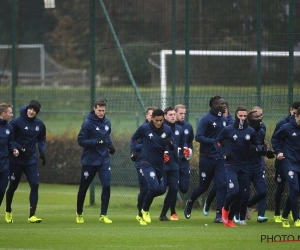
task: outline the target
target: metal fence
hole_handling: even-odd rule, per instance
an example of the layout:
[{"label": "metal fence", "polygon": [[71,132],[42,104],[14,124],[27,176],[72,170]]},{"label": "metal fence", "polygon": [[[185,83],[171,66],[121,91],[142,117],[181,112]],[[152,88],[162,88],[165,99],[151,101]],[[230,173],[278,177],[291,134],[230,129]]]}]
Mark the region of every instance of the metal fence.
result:
[{"label": "metal fence", "polygon": [[[208,110],[208,101],[212,95],[222,95],[229,104],[232,111],[240,104],[250,107],[257,105],[264,109],[264,122],[267,127],[267,141],[269,141],[277,121],[285,117],[292,102],[300,99],[300,73],[299,69],[300,55],[299,17],[300,9],[298,1],[287,0],[201,1],[196,0],[172,1],[157,0],[145,1],[134,0],[118,1],[114,0],[64,1],[29,0],[25,1],[3,0],[0,4],[0,99],[14,104],[14,113],[18,115],[18,107],[34,99],[38,99],[42,105],[42,112],[38,115],[46,123],[48,134],[48,148],[51,152],[46,169],[41,169],[41,180],[45,182],[77,183],[80,170],[80,149],[77,144],[76,137],[81,124],[96,98],[106,98],[108,102],[108,117],[112,122],[112,138],[116,142],[117,152],[112,158],[112,184],[118,186],[137,186],[137,180],[132,162],[129,157],[129,138],[135,130],[144,120],[143,115],[145,107],[152,105],[159,107],[181,103],[187,106],[187,117],[195,129],[198,121]],[[274,205],[273,198],[275,187],[273,161],[267,161],[268,199],[268,208],[272,209]],[[194,175],[191,187],[195,186],[198,180],[197,174],[198,160],[194,157],[192,165]],[[70,151],[74,154],[67,157]]]}]

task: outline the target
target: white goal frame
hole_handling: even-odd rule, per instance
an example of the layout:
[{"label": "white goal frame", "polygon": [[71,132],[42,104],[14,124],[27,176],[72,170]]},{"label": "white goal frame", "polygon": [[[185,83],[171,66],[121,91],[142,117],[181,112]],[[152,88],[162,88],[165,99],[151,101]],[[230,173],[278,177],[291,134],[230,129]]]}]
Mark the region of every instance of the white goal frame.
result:
[{"label": "white goal frame", "polygon": [[[44,85],[46,79],[50,78],[52,79],[61,76],[65,77],[71,74],[75,74],[81,77],[77,77],[81,81],[85,82],[86,78],[86,74],[87,70],[85,69],[71,69],[59,64],[46,52],[43,44],[18,44],[15,49],[38,49],[40,54],[39,53],[39,58],[37,63],[41,67],[35,72],[26,72],[18,71],[18,77],[25,78],[36,78],[41,79],[41,84]],[[13,73],[10,69],[6,69],[2,72],[4,76],[11,77]],[[12,45],[0,45],[0,52],[1,54],[1,49],[5,49],[12,50]],[[55,79],[58,81],[60,80]]]},{"label": "white goal frame", "polygon": [[[160,65],[154,64],[149,58],[149,62],[154,66],[160,69],[160,76],[161,96],[161,107],[163,110],[166,106],[167,92],[167,63],[166,65],[167,56],[172,55],[172,50],[162,50],[159,52],[160,60]],[[190,50],[189,53],[192,56],[239,56],[248,57],[250,56],[255,57],[258,55],[257,51],[229,51],[209,50]],[[276,57],[288,57],[290,52],[286,51],[261,51],[261,56]],[[176,50],[174,55],[185,55],[185,50]],[[293,52],[293,56],[300,57],[300,52]],[[157,51],[156,53],[151,53],[154,55],[158,55]]]},{"label": "white goal frame", "polygon": [[[44,45],[42,44],[20,44],[15,47],[18,49],[35,48],[39,48],[40,50],[40,78],[43,80],[45,80],[45,54]],[[12,49],[12,45],[0,45],[0,50],[3,49]],[[28,76],[30,77],[33,75],[29,73],[23,73],[22,77],[23,76],[28,77]],[[12,73],[12,72],[5,70],[4,73],[4,75],[11,75]]]}]

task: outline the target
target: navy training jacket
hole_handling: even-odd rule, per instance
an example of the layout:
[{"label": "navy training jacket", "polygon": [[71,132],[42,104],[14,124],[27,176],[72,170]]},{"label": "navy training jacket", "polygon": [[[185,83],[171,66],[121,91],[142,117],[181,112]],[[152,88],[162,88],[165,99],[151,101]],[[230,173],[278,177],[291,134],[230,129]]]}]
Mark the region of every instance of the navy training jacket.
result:
[{"label": "navy training jacket", "polygon": [[272,146],[276,154],[283,153],[285,158],[288,159],[293,164],[294,170],[299,171],[300,171],[300,128],[295,119],[291,119],[290,122],[283,125],[273,134],[271,141],[272,142]]},{"label": "navy training jacket", "polygon": [[184,155],[183,154],[184,147],[187,147],[184,132],[181,126],[176,123],[175,122],[174,132],[173,130],[174,149],[173,151],[169,151],[168,155],[170,156],[170,160],[166,163],[164,165],[164,170],[174,170],[179,169],[179,165],[183,158],[185,159]]},{"label": "navy training jacket", "polygon": [[180,125],[183,129],[184,130],[185,140],[187,144],[188,147],[192,149],[193,149],[193,147],[194,133],[193,128],[191,124],[185,121],[181,122],[178,122],[177,120],[176,124]]},{"label": "navy training jacket", "polygon": [[162,123],[163,128],[162,129],[162,133],[158,133],[152,128],[150,123],[142,124],[131,137],[130,144],[131,151],[134,151],[138,140],[142,140],[142,146],[140,156],[140,161],[145,161],[162,169],[164,160],[164,151],[169,151],[167,146],[165,146],[164,141],[166,138],[170,138],[173,142],[173,135],[172,131],[170,127]]},{"label": "navy training jacket", "polygon": [[[82,125],[80,131],[78,135],[78,142],[79,146],[83,147],[83,150],[81,158],[81,165],[101,165],[103,162],[103,158],[109,158],[108,148],[112,143],[110,138],[111,128],[111,124],[109,120],[105,118],[98,118],[95,114],[93,110],[88,114],[87,118]],[[101,144],[97,144],[97,140],[100,138],[104,138],[105,143]]]},{"label": "navy training jacket", "polygon": [[[264,158],[262,158],[262,156],[260,152],[254,152],[253,150],[249,150],[248,161],[249,161],[248,165],[249,169],[253,170],[256,169],[261,169],[263,164],[262,159],[264,160]],[[266,133],[264,129],[262,128],[261,127],[258,131],[254,129],[256,134],[259,139],[261,145],[263,145],[265,150],[266,150],[266,146],[264,144],[265,135]]]},{"label": "navy training jacket", "polygon": [[213,110],[212,110],[204,116],[202,118],[199,122],[197,128],[196,134],[195,136],[195,140],[200,143],[200,156],[202,155],[211,158],[220,159],[221,157],[219,153],[217,151],[214,145],[216,136],[222,131],[222,129],[228,125],[228,119],[222,114],[217,112]]},{"label": "navy training jacket", "polygon": [[[182,127],[184,131],[185,139],[187,146],[188,147],[193,150],[193,146],[194,134],[193,128],[191,124],[185,121],[181,122],[177,122],[179,121],[175,122]],[[184,163],[189,161],[185,158],[185,157],[181,157],[180,159],[181,163]]]},{"label": "navy training jacket", "polygon": [[[249,161],[248,159],[249,155],[250,145],[255,145],[261,152],[261,146],[258,135],[252,127],[248,126],[243,129],[237,129],[233,124],[228,126],[223,128],[223,129],[216,138],[215,146],[221,156],[222,153],[226,153],[230,155],[230,159],[225,161],[225,165],[240,166],[247,166]],[[218,145],[218,143],[224,142],[225,140],[224,147]],[[260,160],[261,162],[261,155]]]},{"label": "navy training jacket", "polygon": [[34,118],[29,118],[27,115],[27,105],[23,105],[20,109],[20,116],[12,120],[9,124],[13,127],[14,135],[14,142],[18,150],[20,151],[20,148],[25,147],[31,150],[32,156],[28,157],[20,153],[18,157],[11,155],[9,160],[14,163],[22,165],[26,165],[37,164],[38,158],[37,154],[36,145],[38,146],[39,153],[44,154],[46,153],[46,128],[44,123],[40,119],[35,116]]},{"label": "navy training jacket", "polygon": [[4,167],[8,167],[8,161],[10,153],[11,152],[16,148],[13,143],[13,129],[11,125],[5,120],[0,119],[0,169],[1,171]]}]

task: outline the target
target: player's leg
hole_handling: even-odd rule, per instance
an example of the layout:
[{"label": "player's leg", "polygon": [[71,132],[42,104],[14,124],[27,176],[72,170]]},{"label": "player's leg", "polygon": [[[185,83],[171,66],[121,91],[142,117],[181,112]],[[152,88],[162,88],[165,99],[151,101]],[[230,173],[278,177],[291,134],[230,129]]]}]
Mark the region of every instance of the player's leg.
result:
[{"label": "player's leg", "polygon": [[[298,220],[299,218],[299,181],[298,176],[299,178],[298,172],[295,171],[287,171],[291,174],[289,175],[291,176],[287,177],[287,181],[289,189],[289,200],[293,217],[294,221]],[[293,172],[293,174],[291,173]]]},{"label": "player's leg", "polygon": [[181,193],[186,194],[188,192],[190,184],[190,178],[191,178],[189,162],[187,161],[186,161],[180,166],[179,173],[179,189]]},{"label": "player's leg", "polygon": [[5,193],[8,184],[9,170],[9,160],[7,159],[3,159],[5,160],[1,160],[0,180],[0,206],[1,206]]},{"label": "player's leg", "polygon": [[217,223],[222,223],[222,207],[224,206],[225,198],[227,193],[226,188],[226,179],[225,174],[224,161],[222,160],[217,160],[215,165],[214,176],[214,183],[216,187],[216,216],[214,222]]},{"label": "player's leg", "polygon": [[280,213],[280,208],[282,200],[282,195],[284,191],[286,182],[286,177],[283,170],[282,165],[282,161],[276,159],[275,162],[275,177],[274,177],[276,185],[276,190],[274,196],[275,207],[274,208],[274,218],[275,222],[280,223],[282,222],[281,214]]},{"label": "player's leg", "polygon": [[228,222],[230,226],[235,225],[232,221],[234,216],[239,210],[241,199],[241,198],[245,192],[248,192],[249,186],[249,172],[247,168],[242,167],[238,169],[237,175],[238,179],[238,183],[235,184],[235,181],[236,180],[231,181],[235,187],[236,184],[237,187],[229,188],[233,186],[230,182],[230,178],[228,182],[228,177],[226,177],[227,182],[229,189],[235,189],[235,190],[232,197],[236,196],[235,197],[230,206],[230,209],[228,215]]},{"label": "player's leg", "polygon": [[[299,187],[298,172],[294,171],[292,168],[293,165],[290,163],[289,159],[285,159],[284,166],[283,166],[285,173],[289,190],[289,199],[290,207],[292,212],[293,218],[295,222],[299,220]],[[287,219],[287,216],[288,215],[284,214],[282,215],[283,219]]]},{"label": "player's leg", "polygon": [[252,207],[253,205],[257,203],[258,205],[258,215],[257,222],[262,223],[262,222],[266,222],[269,218],[265,216],[265,212],[266,208],[265,199],[267,195],[267,188],[264,171],[261,169],[257,169],[253,174],[253,182],[256,193],[248,202],[248,207]]},{"label": "player's leg", "polygon": [[288,218],[289,213],[290,215],[291,209],[291,204],[289,200],[289,196],[288,196],[285,202],[284,208],[282,212],[281,219],[281,220],[283,227],[290,227],[289,221]]},{"label": "player's leg", "polygon": [[[297,211],[298,211],[298,215],[297,220],[294,216],[293,214],[294,223],[294,227],[295,227],[299,228],[300,226],[299,208],[299,204],[298,202],[298,207]],[[297,174],[298,188],[298,196],[299,198],[300,183],[300,173],[298,170]],[[297,212],[296,214],[297,217]]]},{"label": "player's leg", "polygon": [[[3,167],[0,171],[0,206],[1,206],[5,193],[8,184],[9,170],[9,161],[5,159],[6,160],[2,160],[2,161],[0,164],[2,164]],[[5,215],[5,219],[7,222],[8,223],[13,223],[12,214],[11,212],[9,213],[6,212]]]},{"label": "player's leg", "polygon": [[5,216],[6,220],[8,223],[12,223],[12,202],[14,194],[18,186],[23,172],[22,167],[23,166],[14,163],[10,163],[9,169],[10,177],[9,186],[6,192],[6,209]]},{"label": "player's leg", "polygon": [[[225,227],[226,225],[227,227],[229,220],[229,212],[230,212],[232,208],[231,207],[233,203],[238,195],[239,191],[239,188],[238,175],[235,167],[231,166],[229,166],[225,168],[226,185],[227,191],[227,192],[222,210],[222,221]],[[235,214],[233,214],[232,219],[234,215]]]},{"label": "player's leg", "polygon": [[187,219],[191,218],[191,214],[192,208],[194,203],[200,195],[204,193],[209,187],[214,175],[215,163],[216,165],[216,160],[205,157],[200,157],[199,160],[199,184],[197,185],[189,199],[186,201],[186,205],[184,210],[184,214]]},{"label": "player's leg", "polygon": [[83,207],[86,195],[87,189],[88,191],[89,186],[94,178],[94,177],[96,174],[99,167],[100,166],[94,166],[84,165],[82,166],[81,175],[79,189],[77,195],[77,215],[76,219],[77,223],[83,223],[84,221],[82,216],[83,212]]},{"label": "player's leg", "polygon": [[[190,183],[190,170],[189,163],[190,162],[186,161],[180,166],[179,173],[179,191],[185,196],[186,193],[188,192]],[[172,202],[172,203],[170,207],[171,215],[171,220],[178,220],[178,216],[176,212],[176,206],[177,198]],[[180,195],[178,191],[176,197],[178,197]]]},{"label": "player's leg", "polygon": [[38,197],[39,179],[38,168],[36,164],[32,164],[25,167],[24,168],[24,173],[29,183],[30,187],[30,193],[29,197],[30,207],[29,217],[28,221],[32,223],[40,223],[41,221],[41,219],[36,217],[35,214],[38,202]]},{"label": "player's leg", "polygon": [[203,208],[203,214],[206,216],[210,215],[209,214],[210,207],[213,201],[216,196],[216,186],[214,183],[214,185],[209,192],[209,193],[206,199],[205,200]]},{"label": "player's leg", "polygon": [[144,174],[146,182],[147,182],[148,189],[146,194],[144,200],[142,207],[142,212],[143,218],[147,223],[151,223],[151,219],[149,211],[154,198],[160,191],[161,187],[160,184],[164,185],[163,182],[158,181],[162,179],[163,179],[163,171],[157,171],[154,166],[153,166],[148,163],[143,163],[142,165],[141,163],[141,168]]},{"label": "player's leg", "polygon": [[144,174],[141,168],[136,168],[136,170],[138,178],[139,188],[139,192],[137,202],[137,207],[139,215],[140,216],[142,216],[141,212],[143,201],[144,203],[144,198],[147,192],[147,183],[145,179]]},{"label": "player's leg", "polygon": [[111,178],[110,161],[108,160],[104,162],[99,169],[98,172],[99,179],[102,187],[101,198],[100,218],[100,222],[107,223],[112,223],[112,221],[107,217],[107,213],[110,199],[111,183]]},{"label": "player's leg", "polygon": [[[167,212],[171,205],[172,204],[176,201],[176,197],[178,190],[178,186],[179,170],[168,170],[163,172],[167,172],[167,181],[168,191],[165,197],[163,207],[160,216],[159,220],[164,221],[169,220],[166,215]],[[165,181],[166,181],[165,177],[164,180]]]},{"label": "player's leg", "polygon": [[144,198],[146,194],[148,189],[146,180],[145,179],[144,174],[141,168],[138,166],[137,168],[136,166],[137,177],[138,175],[139,191],[137,201],[138,216],[137,214],[136,219],[138,221],[140,225],[147,225],[147,223],[143,220],[142,215],[142,211],[141,213],[143,202],[144,202]]},{"label": "player's leg", "polygon": [[[250,182],[254,182],[253,181],[254,172],[250,170],[249,171],[249,187],[243,191],[240,198],[240,202],[238,211],[235,216],[236,217],[238,216],[239,219],[236,222],[240,223],[242,225],[246,225],[246,214],[248,206],[248,202],[250,195]],[[251,219],[249,218],[247,217],[247,219]]]}]

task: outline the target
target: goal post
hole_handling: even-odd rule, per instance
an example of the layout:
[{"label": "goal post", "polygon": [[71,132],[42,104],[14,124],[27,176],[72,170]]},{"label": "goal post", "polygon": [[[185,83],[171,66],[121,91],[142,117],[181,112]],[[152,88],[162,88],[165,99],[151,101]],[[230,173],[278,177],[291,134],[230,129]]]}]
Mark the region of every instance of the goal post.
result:
[{"label": "goal post", "polygon": [[[45,54],[44,45],[42,44],[21,44],[16,46],[17,49],[39,49],[40,51],[40,73],[38,74],[43,82],[45,79]],[[37,77],[37,74],[35,73],[24,72],[20,72],[21,76],[26,77]],[[0,51],[3,50],[10,50],[12,49],[12,45],[0,45]],[[7,75],[11,76],[9,75],[13,74],[7,70],[6,69],[4,73],[3,71],[4,76]],[[0,63],[1,65],[1,60]]]},{"label": "goal post", "polygon": [[[155,52],[150,55],[155,55],[159,54],[160,60],[160,66],[155,65],[149,58],[149,62],[154,66],[160,69],[160,77],[161,99],[161,106],[163,110],[166,107],[167,103],[167,65],[166,61],[168,56],[173,54],[172,50],[161,50],[159,53]],[[189,52],[190,56],[233,56],[238,57],[236,56],[243,57],[256,57],[259,53],[256,51],[232,51],[210,50],[191,50]],[[260,55],[264,57],[288,57],[290,52],[286,51],[261,51]],[[176,50],[174,55],[185,56],[185,50]],[[300,52],[293,52],[293,56],[300,57]]]},{"label": "goal post", "polygon": [[[19,55],[17,59],[18,67],[17,77],[21,80],[19,81],[26,83],[30,82],[34,84],[40,84],[41,86],[52,85],[58,86],[61,85],[69,85],[73,86],[76,85],[85,86],[88,84],[87,69],[77,69],[69,68],[61,64],[53,59],[51,55],[49,55],[45,49],[45,44],[18,44],[15,49],[19,51]],[[12,78],[13,73],[11,68],[12,58],[12,45],[0,45],[0,76],[6,78]]]}]

